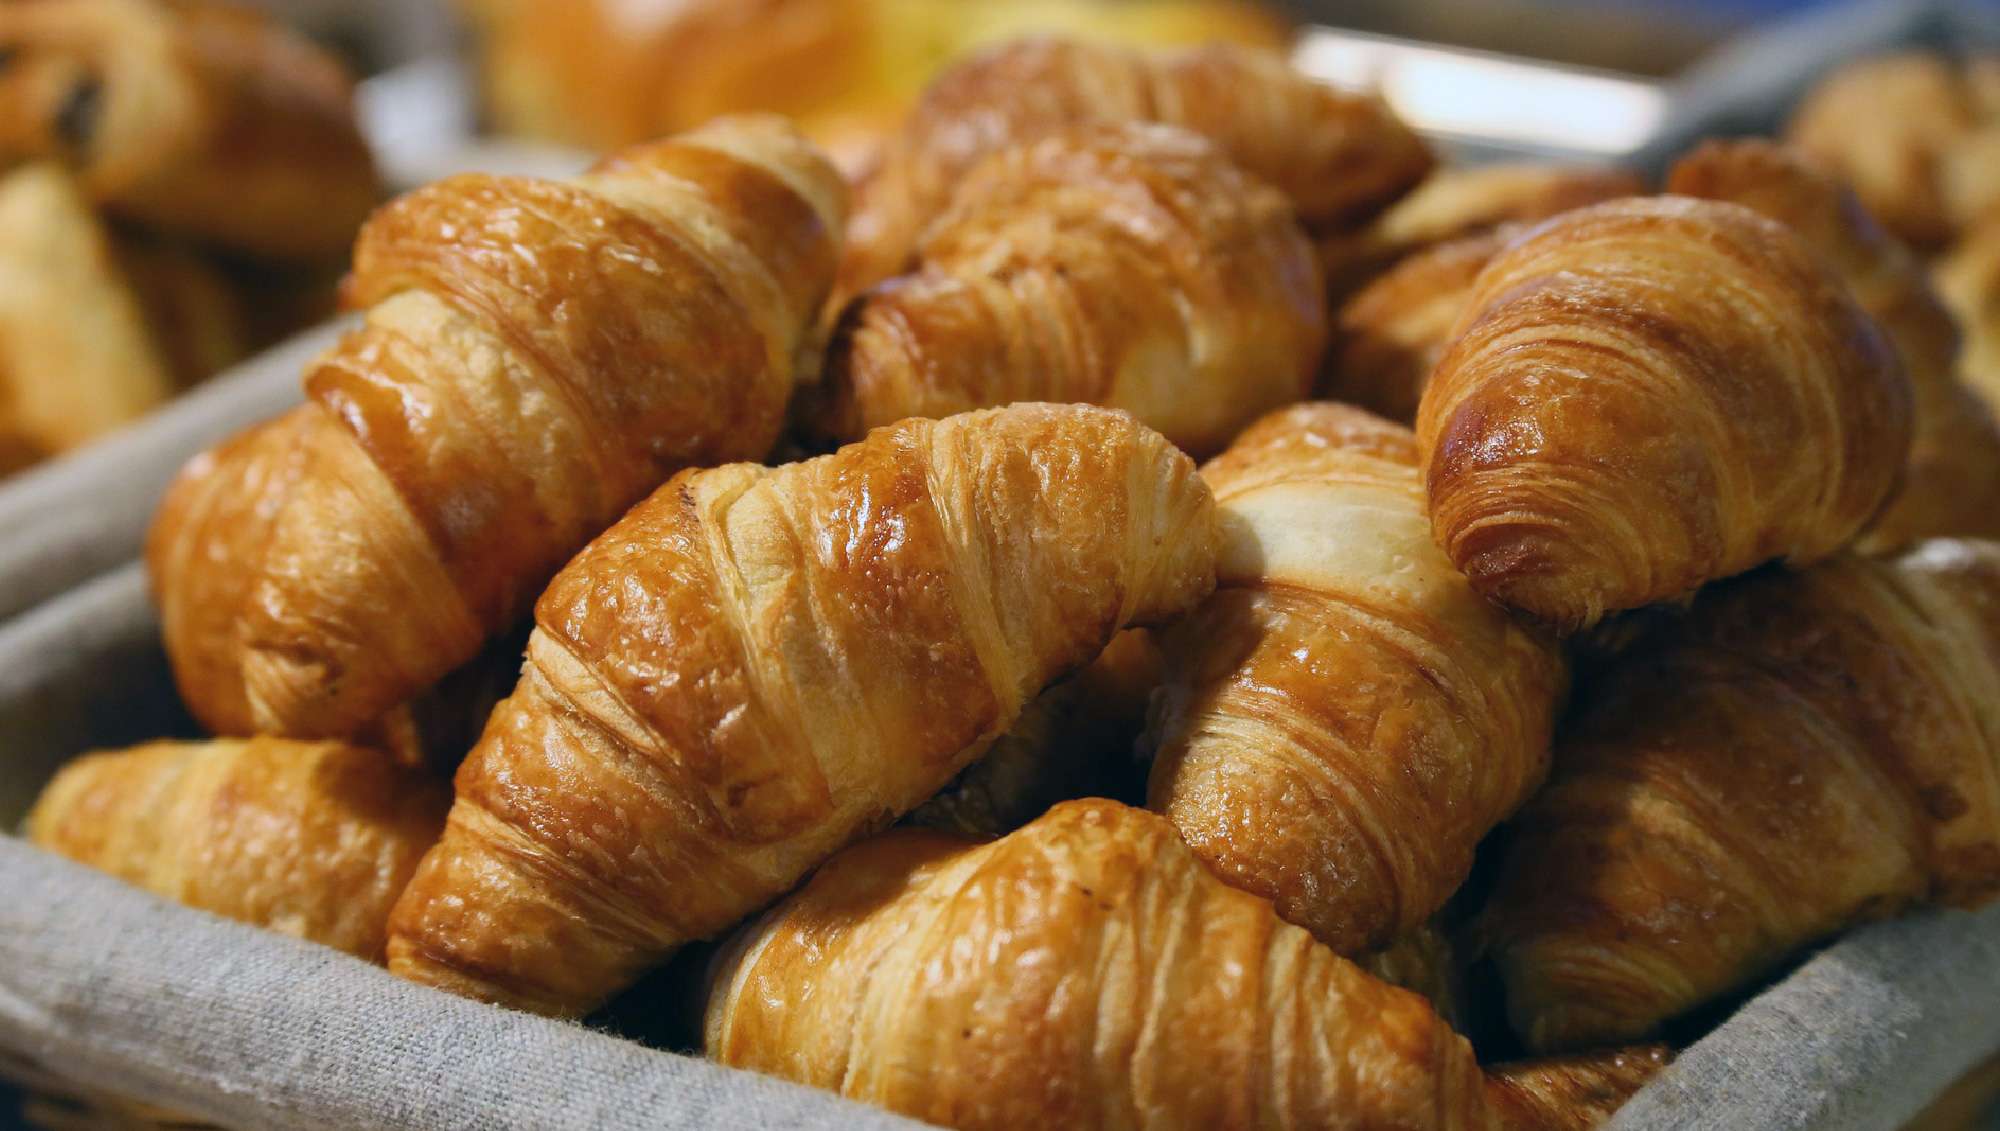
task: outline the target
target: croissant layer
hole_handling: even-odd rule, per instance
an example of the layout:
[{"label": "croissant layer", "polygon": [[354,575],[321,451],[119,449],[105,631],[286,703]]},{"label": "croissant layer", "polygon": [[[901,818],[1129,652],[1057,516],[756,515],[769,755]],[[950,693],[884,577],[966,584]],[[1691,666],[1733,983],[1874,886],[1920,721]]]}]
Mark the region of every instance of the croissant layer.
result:
[{"label": "croissant layer", "polygon": [[1894,350],[1837,276],[1788,229],[1739,205],[1670,196],[1609,202],[1565,213],[1506,247],[1478,277],[1467,314],[1423,393],[1417,425],[1435,536],[1479,592],[1568,632],[1592,625],[1607,612],[1665,601],[1777,557],[1804,566],[1839,550],[1876,515],[1895,487],[1910,450],[1911,390]]},{"label": "croissant layer", "polygon": [[34,843],[186,905],[328,945],[366,959],[381,960],[390,906],[441,829],[450,797],[443,783],[397,768],[380,752],[336,743],[257,738],[196,743],[158,742],[123,751],[92,753],[69,763],[45,788],[28,818],[27,834]]},{"label": "croissant layer", "polygon": [[1067,802],[1009,837],[978,847],[933,833],[898,831],[849,849],[734,942],[715,971],[706,1022],[706,1051],[724,1063],[778,1075],[965,1131],[1041,1126],[1096,1128],[1485,1128],[1489,1114],[1470,1048],[1415,995],[1380,983],[1273,915],[1270,905],[1210,877],[1160,817],[1106,801]]},{"label": "croissant layer", "polygon": [[741,464],[679,475],[580,554],[542,595],[523,680],[460,770],[448,831],[403,898],[392,926],[391,969],[420,981],[553,1014],[585,1012],[679,945],[723,930],[785,890],[838,847],[916,807],[983,752],[1043,687],[1091,660],[1123,625],[1156,623],[1188,609],[1213,586],[1213,503],[1187,458],[1123,414],[1078,406],[1026,405],[886,428],[832,455],[774,469]]},{"label": "croissant layer", "polygon": [[352,736],[471,658],[484,640],[512,624],[563,561],[679,467],[763,456],[777,437],[798,351],[832,272],[843,190],[821,157],[777,119],[723,119],[693,134],[616,154],[573,183],[484,176],[460,176],[412,193],[376,214],[358,242],[348,295],[368,317],[307,373],[308,404],[194,459],[169,491],[149,537],[148,558],[167,645],[184,697],[200,720],[218,732]]},{"label": "croissant layer", "polygon": [[1280,914],[1343,954],[1380,948],[1423,924],[1464,880],[1479,838],[1520,804],[1545,775],[1553,717],[1566,685],[1567,667],[1555,643],[1479,597],[1431,541],[1410,431],[1347,406],[1314,403],[1280,411],[1253,426],[1202,472],[1217,495],[1224,533],[1216,594],[1184,622],[1163,632],[1168,672],[1148,737],[1156,752],[1149,805],[1168,816],[1199,857],[1228,882],[1274,901]]}]

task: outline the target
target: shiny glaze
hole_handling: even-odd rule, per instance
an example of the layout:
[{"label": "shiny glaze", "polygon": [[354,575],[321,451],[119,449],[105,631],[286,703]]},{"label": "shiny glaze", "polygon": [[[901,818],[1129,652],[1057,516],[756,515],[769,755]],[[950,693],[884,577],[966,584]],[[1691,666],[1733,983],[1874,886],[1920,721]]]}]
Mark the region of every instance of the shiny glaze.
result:
[{"label": "shiny glaze", "polygon": [[472,657],[484,639],[512,623],[566,558],[679,467],[763,456],[775,440],[806,333],[831,274],[843,197],[841,183],[815,151],[775,119],[724,119],[694,134],[615,155],[574,183],[463,176],[418,191],[380,211],[358,241],[348,294],[369,317],[306,374],[309,405],[191,461],[164,501],[147,549],[170,657],[190,708],[217,732],[350,736]]},{"label": "shiny glaze", "polygon": [[1594,1131],[1603,1126],[1624,1103],[1674,1059],[1666,1045],[1643,1045],[1498,1065],[1488,1071],[1487,1095],[1498,1118],[1499,1131]]},{"label": "shiny glaze", "polygon": [[1200,857],[1226,881],[1275,901],[1279,913],[1343,954],[1384,947],[1425,922],[1466,877],[1479,838],[1523,801],[1545,776],[1553,718],[1568,676],[1556,644],[1479,598],[1430,540],[1410,431],[1347,406],[1313,403],[1284,410],[1255,425],[1202,472],[1219,498],[1223,543],[1217,593],[1188,619],[1163,633],[1168,673],[1147,739],[1156,750],[1149,805],[1168,816]]},{"label": "shiny glaze", "polygon": [[1677,196],[1616,201],[1564,213],[1508,246],[1479,276],[1470,306],[1423,395],[1417,426],[1435,537],[1480,592],[1570,633],[1593,624],[1605,613],[1665,601],[1777,557],[1803,567],[1840,549],[1877,514],[1894,489],[1909,452],[1911,389],[1891,345],[1834,274],[1791,231],[1740,206]]},{"label": "shiny glaze", "polygon": [[1752,982],[1800,949],[1863,919],[1889,915],[1923,899],[1973,907],[2000,893],[2000,544],[1936,540],[1891,561],[1844,555],[1798,575],[1771,569],[1703,594],[1686,620],[1659,630],[1616,661],[1587,694],[1558,744],[1553,780],[1519,817],[1482,930],[1498,962],[1513,1023],[1531,1045],[1552,1050],[1643,1037],[1668,1018]]},{"label": "shiny glaze", "polygon": [[474,996],[557,1014],[583,1013],[685,942],[718,933],[785,890],[834,849],[916,807],[976,758],[1047,684],[1090,661],[1123,625],[1159,623],[1196,603],[1213,586],[1213,504],[1188,458],[1123,414],[1077,406],[1023,405],[936,421],[908,420],[828,456],[773,469],[741,464],[680,474],[579,554],[542,595],[524,679],[461,768],[447,836],[422,867],[394,918],[391,965],[400,974]]},{"label": "shiny glaze", "polygon": [[922,242],[915,272],[870,291],[849,310],[834,346],[814,423],[828,437],[848,439],[909,415],[933,416],[1026,400],[1091,403],[1123,408],[1195,455],[1216,451],[1256,415],[1307,395],[1325,340],[1325,303],[1310,249],[1284,196],[1239,171],[1205,138],[1169,126],[1123,123],[1080,127],[1002,149],[974,167]]},{"label": "shiny glaze", "polygon": [[1327,365],[1321,391],[1331,399],[1351,403],[1403,424],[1415,420],[1423,389],[1472,298],[1474,280],[1519,228],[1509,227],[1439,243],[1416,252],[1368,283],[1340,307],[1333,326],[1337,347]]},{"label": "shiny glaze", "polygon": [[935,833],[898,830],[846,851],[735,941],[715,971],[706,1024],[706,1052],[722,1062],[796,1080],[962,1131],[1040,1126],[1091,1129],[1486,1128],[1490,1116],[1470,1048],[1415,995],[1376,981],[1273,914],[1269,904],[1216,881],[1159,817],[1112,801],[1069,801],[1004,839],[976,847]]}]

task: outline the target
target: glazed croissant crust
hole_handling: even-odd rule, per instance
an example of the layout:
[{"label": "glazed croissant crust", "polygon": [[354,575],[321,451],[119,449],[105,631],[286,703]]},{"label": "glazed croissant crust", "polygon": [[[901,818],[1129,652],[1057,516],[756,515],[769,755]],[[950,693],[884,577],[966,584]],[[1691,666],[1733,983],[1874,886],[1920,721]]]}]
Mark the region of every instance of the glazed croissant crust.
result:
[{"label": "glazed croissant crust", "polygon": [[1550,731],[1568,674],[1558,646],[1480,598],[1431,541],[1410,432],[1345,405],[1311,404],[1280,411],[1250,428],[1202,473],[1217,496],[1222,534],[1217,593],[1186,620],[1162,633],[1167,673],[1147,739],[1156,751],[1149,806],[1167,815],[1198,856],[1227,882],[1274,901],[1279,914],[1345,955],[1377,948],[1422,925],[1464,880],[1480,837],[1523,802],[1546,774]]},{"label": "glazed croissant crust", "polygon": [[85,755],[64,767],[44,790],[28,818],[27,835],[38,845],[183,904],[334,947],[365,959],[381,960],[390,906],[442,828],[450,796],[443,783],[397,768],[380,752],[332,742],[302,742],[262,737],[197,743],[158,742],[126,750]]},{"label": "glazed croissant crust", "polygon": [[980,755],[1043,687],[1094,658],[1121,626],[1155,623],[1185,611],[1213,587],[1213,502],[1187,457],[1123,414],[1080,406],[1025,405],[885,428],[835,454],[774,469],[742,464],[679,475],[582,552],[542,595],[523,679],[459,771],[448,830],[405,894],[392,921],[391,969],[452,991],[557,1015],[585,1012],[684,942],[716,934],[779,895],[836,848],[914,808]]},{"label": "glazed croissant crust", "polygon": [[1622,1105],[1672,1061],[1672,1053],[1665,1045],[1645,1045],[1503,1064],[1488,1070],[1487,1094],[1496,1115],[1498,1131],[1592,1131],[1605,1123]]},{"label": "glazed croissant crust", "polygon": [[1911,389],[1891,346],[1831,271],[1791,231],[1740,206],[1674,196],[1615,201],[1565,213],[1508,246],[1480,275],[1459,332],[1423,392],[1417,427],[1436,539],[1481,593],[1570,633],[1593,624],[1605,613],[1665,601],[1777,557],[1804,566],[1849,543],[1889,498],[1909,453]]},{"label": "glazed croissant crust", "polygon": [[974,1131],[1043,1126],[1071,1129],[1486,1128],[1489,1114],[1470,1048],[1415,995],[1379,983],[1274,915],[1268,903],[1230,888],[1207,874],[1161,818],[1110,801],[1068,802],[1003,840],[975,847],[937,834],[900,830],[855,847],[824,866],[810,883],[737,938],[715,972],[706,1023],[706,1051],[717,1060],[829,1089],[941,1125]]},{"label": "glazed croissant crust", "polygon": [[777,118],[738,118],[611,157],[572,184],[472,174],[409,194],[373,217],[358,243],[348,292],[368,318],[307,373],[308,404],[193,459],[165,497],[146,552],[176,678],[195,716],[215,732],[339,736],[356,734],[475,655],[483,640],[512,624],[563,561],[680,466],[763,456],[780,430],[794,362],[832,274],[843,187],[821,157]]},{"label": "glazed croissant crust", "polygon": [[1257,415],[1308,394],[1325,341],[1325,303],[1310,249],[1284,196],[1238,171],[1218,149],[1196,134],[1166,126],[1123,122],[1066,130],[999,151],[969,172],[948,209],[923,238],[917,271],[873,289],[850,308],[833,348],[814,423],[823,436],[848,440],[907,416],[932,416],[1021,401],[1081,402],[1123,408],[1191,453],[1213,452]]},{"label": "glazed croissant crust", "polygon": [[1287,195],[1307,225],[1346,223],[1366,217],[1399,196],[1428,172],[1433,161],[1421,140],[1378,99],[1339,92],[1297,73],[1277,52],[1220,44],[1173,51],[1145,52],[1104,44],[1056,39],[1025,39],[973,55],[944,72],[932,83],[877,171],[860,185],[837,293],[850,296],[903,271],[926,226],[946,208],[960,179],[989,152],[1068,126],[1117,121],[1150,121],[1179,126],[1210,138],[1241,168]]},{"label": "glazed croissant crust", "polygon": [[60,160],[74,168],[94,199],[122,217],[257,256],[321,260],[338,258],[377,200],[378,186],[370,154],[355,121],[351,82],[336,60],[251,8],[208,0],[42,0],[0,5],[0,49],[9,59],[0,69],[0,157]]},{"label": "glazed croissant crust", "polygon": [[1469,304],[1480,272],[1520,230],[1519,225],[1504,225],[1491,231],[1435,244],[1407,257],[1366,284],[1340,306],[1333,323],[1334,344],[1319,391],[1330,399],[1352,404],[1406,425],[1416,418],[1422,393]]},{"label": "glazed croissant crust", "polygon": [[1793,952],[1864,918],[1890,914],[1920,899],[1974,906],[2000,892],[2000,544],[1935,540],[1893,561],[1842,556],[1798,575],[1769,570],[1703,595],[1685,622],[1657,630],[1611,665],[1558,741],[1554,778],[1518,818],[1482,928],[1502,976],[1512,1023],[1533,1047],[1548,1049],[1643,1037],[1672,1016],[1751,982]]},{"label": "glazed croissant crust", "polygon": [[1869,549],[1894,549],[1926,536],[2000,536],[2000,432],[1991,410],[1957,379],[1959,337],[1956,327],[1914,258],[1864,212],[1850,191],[1794,153],[1764,141],[1709,142],[1676,164],[1669,181],[1670,192],[1740,203],[1787,225],[1841,274],[1863,310],[1876,320],[1900,356],[1914,391],[1914,434],[1909,465],[1893,504],[1870,529],[1866,544]]}]

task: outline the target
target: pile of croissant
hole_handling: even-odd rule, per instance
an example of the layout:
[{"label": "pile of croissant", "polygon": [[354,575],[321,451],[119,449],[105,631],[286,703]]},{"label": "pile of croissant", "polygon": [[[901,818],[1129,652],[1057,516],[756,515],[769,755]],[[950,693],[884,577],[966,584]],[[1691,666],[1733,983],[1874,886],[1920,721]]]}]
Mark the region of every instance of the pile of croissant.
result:
[{"label": "pile of croissant", "polygon": [[[957,1128],[1569,1128],[1593,1126],[1661,1065],[1688,1026],[1853,924],[1927,904],[1973,907],[2000,891],[2000,542],[2000,433],[1957,374],[1957,335],[1914,258],[1814,164],[1770,142],[1710,143],[1684,159],[1657,196],[1625,173],[1543,166],[1445,172],[1381,101],[1317,85],[1253,48],[1142,52],[1037,39],[971,56],[934,83],[880,164],[854,191],[781,119],[738,117],[618,152],[571,182],[464,175],[380,209],[358,238],[346,294],[366,319],[305,374],[306,404],[194,458],[165,496],[146,551],[167,650],[187,706],[220,739],[85,756],[54,779],[29,822],[36,842],[192,905],[330,944],[437,989],[552,1016],[586,1016],[694,943],[719,940],[699,980],[706,1055]],[[1490,1055],[1550,1057],[1483,1070],[1465,1031]]]}]

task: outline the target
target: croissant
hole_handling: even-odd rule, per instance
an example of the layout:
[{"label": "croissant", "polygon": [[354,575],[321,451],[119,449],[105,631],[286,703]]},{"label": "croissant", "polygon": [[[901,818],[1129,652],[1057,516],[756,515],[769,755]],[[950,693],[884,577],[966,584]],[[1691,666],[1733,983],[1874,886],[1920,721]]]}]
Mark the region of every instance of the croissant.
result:
[{"label": "croissant", "polygon": [[1277,52],[1222,44],[1172,51],[1144,52],[1104,44],[1034,37],[990,48],[951,67],[933,81],[877,170],[860,184],[836,293],[846,297],[903,272],[925,228],[951,201],[955,186],[981,158],[1012,141],[1028,140],[1061,127],[1107,121],[1154,121],[1186,128],[1210,138],[1245,171],[1285,193],[1307,225],[1351,223],[1374,213],[1419,181],[1433,164],[1426,146],[1377,98],[1339,92],[1292,70]]},{"label": "croissant", "polygon": [[1505,225],[1487,232],[1439,243],[1410,255],[1368,283],[1340,306],[1332,326],[1335,345],[1320,385],[1320,392],[1330,399],[1350,403],[1401,423],[1415,420],[1423,390],[1469,304],[1480,272],[1521,229],[1516,225]]},{"label": "croissant", "polygon": [[1884,916],[1923,899],[1974,907],[2000,890],[2000,543],[1933,540],[1894,560],[1841,556],[1800,574],[1762,572],[1703,596],[1683,623],[1658,630],[1608,666],[1557,744],[1552,782],[1518,818],[1480,929],[1504,982],[1510,1021],[1533,1048],[1552,1049],[1643,1038],[1675,1015],[1750,983],[1798,950],[1862,919]]},{"label": "croissant", "polygon": [[1434,922],[1422,925],[1384,947],[1352,958],[1357,966],[1380,981],[1415,992],[1426,999],[1441,1019],[1458,1031],[1464,1031],[1468,1013],[1465,974],[1452,938]]},{"label": "croissant", "polygon": [[1902,489],[1868,534],[1869,548],[1892,549],[1924,537],[1942,535],[2000,536],[2000,432],[1991,410],[1957,380],[1958,330],[1913,257],[1866,214],[1848,189],[1791,152],[1765,141],[1709,142],[1675,165],[1667,185],[1672,193],[1738,202],[1787,225],[1841,274],[1863,310],[1879,324],[1900,356],[1914,392],[1914,439]]},{"label": "croissant", "polygon": [[932,416],[1024,400],[1095,403],[1124,408],[1190,452],[1215,451],[1255,416],[1308,394],[1325,340],[1325,303],[1308,245],[1282,195],[1242,174],[1209,141],[1180,129],[1119,122],[1068,130],[1001,150],[972,170],[922,245],[918,270],[869,292],[850,309],[831,354],[813,425],[826,438],[850,439],[907,416]]},{"label": "croissant", "polygon": [[936,833],[897,831],[855,847],[823,866],[806,887],[741,934],[718,961],[704,1024],[707,1054],[722,1062],[802,1082],[962,1131],[1029,1127],[1094,1128],[1486,1128],[1490,1117],[1471,1049],[1414,994],[1384,985],[1276,917],[1268,904],[1209,877],[1161,818],[1110,801],[1068,802],[1002,840],[976,847]]},{"label": "croissant", "polygon": [[127,750],[86,755],[65,766],[45,788],[27,818],[31,842],[179,903],[326,945],[366,959],[381,960],[389,910],[423,854],[437,840],[450,799],[443,783],[398,768],[377,751],[331,742],[258,739],[152,743]]},{"label": "croissant", "polygon": [[473,656],[483,640],[510,625],[565,559],[679,467],[764,455],[780,430],[796,353],[831,277],[843,190],[834,172],[778,119],[725,119],[681,138],[624,151],[572,183],[465,175],[416,191],[376,214],[358,242],[349,293],[368,317],[305,377],[308,404],[193,459],[165,497],[146,548],[168,653],[186,702],[213,731],[339,738],[358,733]]},{"label": "croissant", "polygon": [[1203,472],[1220,506],[1222,537],[1216,595],[1163,635],[1167,674],[1146,740],[1156,752],[1148,805],[1167,816],[1201,859],[1227,882],[1273,901],[1280,915],[1344,955],[1381,947],[1424,923],[1465,879],[1478,840],[1523,801],[1545,776],[1554,713],[1566,687],[1566,665],[1557,645],[1478,597],[1430,540],[1410,431],[1339,404],[1309,404],[1281,411],[1254,425]]},{"label": "croissant", "polygon": [[[166,400],[174,390],[174,377],[149,332],[144,312],[118,263],[113,242],[72,179],[55,166],[34,163],[0,176],[0,415],[9,418],[22,448],[44,453],[64,451],[132,421]],[[0,7],[0,19],[13,9]]]},{"label": "croissant", "polygon": [[1504,225],[1537,221],[1589,204],[1644,193],[1644,183],[1635,173],[1611,167],[1519,162],[1439,169],[1361,229],[1323,234],[1318,245],[1330,292],[1341,297],[1400,259],[1441,243],[1480,235]]},{"label": "croissant", "polygon": [[1155,623],[1187,610],[1213,586],[1213,503],[1188,458],[1123,414],[1079,406],[1024,405],[938,420],[907,420],[831,455],[774,469],[742,464],[679,475],[583,551],[541,597],[524,675],[456,776],[456,802],[441,845],[427,857],[391,920],[391,969],[434,986],[547,1014],[583,1013],[685,942],[714,935],[773,899],[839,846],[917,807],[981,754],[1043,687],[1094,658],[1122,626]]},{"label": "croissant", "polygon": [[61,160],[75,170],[93,198],[124,218],[210,241],[241,253],[290,259],[338,258],[376,201],[379,187],[369,153],[355,120],[351,81],[335,58],[249,8],[203,0],[42,0],[0,6],[0,158]]},{"label": "croissant", "polygon": [[1791,231],[1738,205],[1662,196],[1610,202],[1565,213],[1511,244],[1480,274],[1468,312],[1423,393],[1417,427],[1435,537],[1480,593],[1570,633],[1594,624],[1604,613],[1665,601],[1777,557],[1802,566],[1826,557],[1851,540],[1885,504],[1908,457],[1911,389],[1892,348],[1833,273]]},{"label": "croissant", "polygon": [[[128,232],[116,243],[115,258],[144,315],[149,333],[178,390],[185,390],[253,353],[252,319],[234,280],[218,264],[182,242]],[[263,302],[265,293],[244,288]]]},{"label": "croissant", "polygon": [[949,785],[908,815],[907,823],[987,840],[1019,828],[1060,801],[1093,796],[1122,797],[1143,793],[1144,766],[1134,757],[1133,745],[1144,728],[1149,697],[1162,678],[1160,653],[1149,629],[1132,629],[1119,633],[1088,666],[1042,693],[1024,709],[1017,722]]},{"label": "croissant", "polygon": [[1852,186],[1869,212],[1909,244],[1922,249],[1936,249],[1982,213],[1996,199],[1995,183],[1982,179],[2000,121],[2000,61],[1977,58],[1962,64],[1924,52],[1901,52],[1860,60],[1834,70],[1803,97],[1788,126],[1786,139]]},{"label": "croissant", "polygon": [[1496,1114],[1499,1131],[1592,1131],[1610,1119],[1623,1104],[1674,1058],[1669,1047],[1655,1044],[1611,1049],[1569,1056],[1515,1062],[1496,1066],[1488,1071],[1487,1095]]}]

